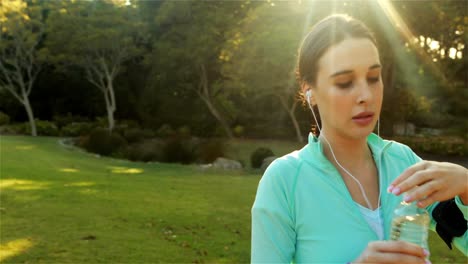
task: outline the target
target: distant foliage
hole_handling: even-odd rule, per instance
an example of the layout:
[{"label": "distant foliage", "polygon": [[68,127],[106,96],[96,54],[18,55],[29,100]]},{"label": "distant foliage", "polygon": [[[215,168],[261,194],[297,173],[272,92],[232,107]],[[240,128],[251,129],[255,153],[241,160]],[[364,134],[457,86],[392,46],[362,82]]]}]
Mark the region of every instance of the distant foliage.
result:
[{"label": "distant foliage", "polygon": [[64,127],[73,123],[86,123],[90,122],[89,118],[88,118],[81,116],[73,115],[70,113],[65,114],[67,115],[54,115],[52,119],[52,120],[57,126],[60,129]]},{"label": "distant foliage", "polygon": [[220,139],[211,139],[209,140],[201,141],[199,145],[198,143],[197,152],[197,158],[199,162],[204,163],[212,163],[216,158],[221,157],[225,157],[226,151],[226,142]]},{"label": "distant foliage", "polygon": [[6,114],[1,111],[0,112],[0,126],[1,126],[9,124],[10,120],[10,117]]},{"label": "distant foliage", "polygon": [[85,122],[72,122],[60,128],[60,132],[61,136],[70,137],[75,137],[87,134],[89,134],[92,129],[93,129],[94,125],[93,123]]},{"label": "distant foliage", "polygon": [[163,162],[175,163],[190,164],[196,160],[195,148],[193,143],[191,139],[184,138],[179,136],[174,136],[167,139],[163,147]]},{"label": "distant foliage", "polygon": [[175,133],[174,129],[168,124],[164,124],[156,131],[156,135],[160,137],[164,137],[173,136]]},{"label": "distant foliage", "polygon": [[[58,136],[59,134],[59,130],[55,123],[48,121],[36,120],[36,125],[37,133],[38,135],[47,136]],[[28,125],[28,130],[30,130],[30,128]]]},{"label": "distant foliage", "polygon": [[95,153],[102,155],[108,156],[116,152],[121,148],[125,147],[127,143],[123,137],[116,133],[109,133],[109,129],[100,128],[96,128],[91,132],[89,136],[82,141],[83,146],[87,151]]},{"label": "distant foliage", "polygon": [[124,148],[123,152],[123,156],[127,159],[134,161],[150,162],[151,161],[163,161],[163,149],[164,143],[159,140],[146,140],[146,141],[138,143],[131,144]]},{"label": "distant foliage", "polygon": [[251,164],[252,168],[260,168],[264,159],[268,157],[274,156],[274,154],[272,150],[268,148],[260,147],[253,152],[251,156]]},{"label": "distant foliage", "polygon": [[123,136],[127,141],[129,143],[135,143],[140,142],[146,139],[150,138],[154,136],[154,133],[150,130],[146,129],[134,128],[130,128],[123,130]]},{"label": "distant foliage", "polygon": [[402,143],[408,145],[411,149],[417,153],[422,153],[442,155],[453,156],[468,156],[468,142],[460,137],[436,136],[438,137],[433,136],[431,137],[395,137],[394,140]]}]

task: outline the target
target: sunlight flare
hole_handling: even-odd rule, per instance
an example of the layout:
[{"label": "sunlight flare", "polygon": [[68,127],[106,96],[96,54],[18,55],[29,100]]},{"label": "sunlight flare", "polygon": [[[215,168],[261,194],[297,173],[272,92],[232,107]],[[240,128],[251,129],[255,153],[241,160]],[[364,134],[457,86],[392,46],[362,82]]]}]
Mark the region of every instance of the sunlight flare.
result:
[{"label": "sunlight flare", "polygon": [[79,172],[79,170],[71,168],[62,168],[60,169],[59,170],[59,171],[64,172],[70,173],[74,173]]},{"label": "sunlight flare", "polygon": [[8,243],[0,243],[0,262],[5,261],[6,259],[19,254],[27,250],[33,246],[33,244],[30,239],[26,238],[22,239],[19,239],[7,242]]},{"label": "sunlight flare", "polygon": [[7,180],[0,180],[0,190],[10,189],[19,190],[32,190],[45,189],[49,184],[50,183],[39,182],[27,180],[9,179],[5,179]]},{"label": "sunlight flare", "polygon": [[120,167],[108,167],[110,168],[112,173],[121,174],[138,174],[143,173],[144,170],[136,168]]},{"label": "sunlight flare", "polygon": [[36,147],[35,145],[23,145],[21,146],[16,146],[15,148],[19,150],[30,150]]}]

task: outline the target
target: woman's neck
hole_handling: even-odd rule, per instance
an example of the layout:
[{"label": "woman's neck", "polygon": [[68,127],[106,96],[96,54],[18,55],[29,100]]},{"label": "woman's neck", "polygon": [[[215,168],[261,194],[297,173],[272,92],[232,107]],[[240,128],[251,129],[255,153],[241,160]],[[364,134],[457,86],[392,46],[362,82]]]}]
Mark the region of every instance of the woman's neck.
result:
[{"label": "woman's neck", "polygon": [[[336,164],[335,159],[343,166],[352,170],[353,166],[358,168],[367,165],[372,161],[373,163],[372,154],[367,144],[367,138],[358,139],[348,138],[341,136],[332,134],[322,130],[321,134],[319,138],[321,140],[325,156],[333,163]],[[335,158],[333,156],[334,153]]]}]

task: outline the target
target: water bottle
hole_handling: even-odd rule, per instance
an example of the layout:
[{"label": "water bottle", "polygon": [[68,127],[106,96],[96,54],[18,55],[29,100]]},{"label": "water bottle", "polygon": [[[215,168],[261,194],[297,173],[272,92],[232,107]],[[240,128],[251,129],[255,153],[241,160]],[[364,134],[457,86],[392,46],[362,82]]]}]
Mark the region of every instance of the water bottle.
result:
[{"label": "water bottle", "polygon": [[409,203],[402,201],[398,207],[394,211],[391,230],[391,240],[399,241],[400,240],[405,241],[416,244],[420,246],[425,250],[429,251],[428,246],[428,231],[430,220],[429,214],[426,209],[417,207],[415,202]]}]

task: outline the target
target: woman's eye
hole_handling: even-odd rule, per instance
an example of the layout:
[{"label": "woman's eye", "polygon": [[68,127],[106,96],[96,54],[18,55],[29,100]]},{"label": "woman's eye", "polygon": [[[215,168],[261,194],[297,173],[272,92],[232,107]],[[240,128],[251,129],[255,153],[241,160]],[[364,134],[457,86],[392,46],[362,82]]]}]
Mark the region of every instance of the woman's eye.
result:
[{"label": "woman's eye", "polygon": [[373,78],[369,78],[367,79],[369,83],[375,83],[379,81],[379,77],[375,77]]},{"label": "woman's eye", "polygon": [[339,88],[343,88],[343,89],[351,87],[352,83],[352,81],[348,81],[350,82],[338,83],[336,83],[336,87],[337,85]]}]

